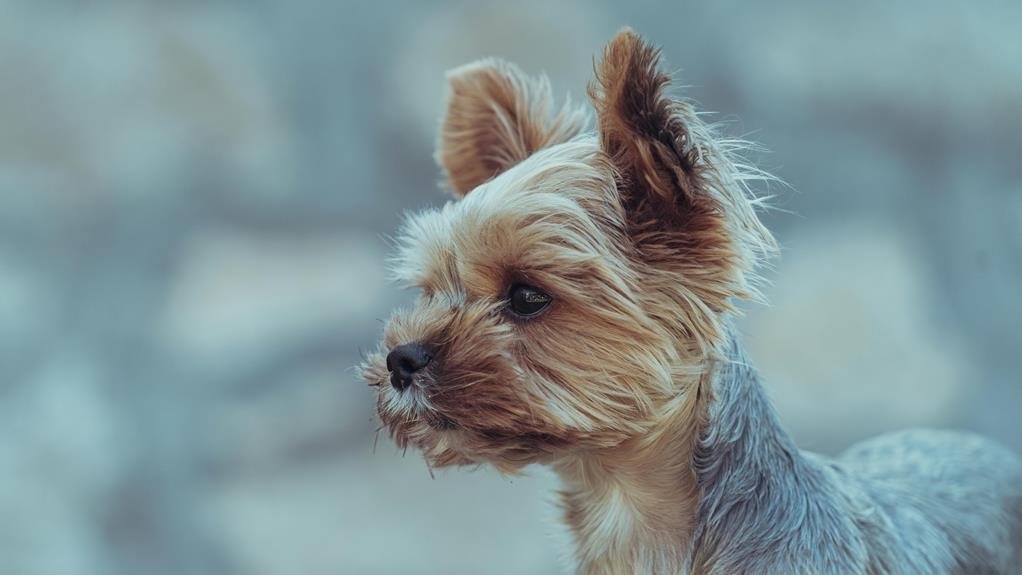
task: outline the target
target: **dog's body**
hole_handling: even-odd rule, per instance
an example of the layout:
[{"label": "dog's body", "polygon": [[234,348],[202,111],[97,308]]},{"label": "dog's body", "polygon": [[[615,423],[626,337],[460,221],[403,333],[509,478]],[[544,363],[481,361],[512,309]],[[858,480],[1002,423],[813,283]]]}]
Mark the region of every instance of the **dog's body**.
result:
[{"label": "dog's body", "polygon": [[1022,570],[1022,468],[1016,456],[994,443],[972,434],[930,430],[915,430],[884,435],[856,444],[835,461],[798,450],[782,428],[736,341],[732,340],[729,357],[713,381],[715,399],[710,409],[709,425],[697,448],[694,464],[702,491],[692,557],[697,573],[1016,573]]},{"label": "dog's body", "polygon": [[400,279],[423,290],[413,308],[396,312],[388,323],[381,348],[362,367],[367,382],[379,387],[378,412],[399,445],[416,445],[434,466],[487,463],[511,473],[530,463],[549,464],[563,479],[562,501],[580,573],[1008,573],[1020,570],[1022,538],[1022,463],[1010,452],[972,435],[918,431],[881,437],[854,447],[836,463],[797,450],[778,422],[730,327],[734,299],[755,297],[755,268],[775,251],[773,239],[757,218],[747,182],[763,176],[734,159],[732,142],[717,139],[687,103],[666,98],[656,51],[627,30],[608,45],[590,93],[597,112],[597,135],[585,134],[585,115],[566,107],[551,119],[549,86],[500,61],[483,61],[451,72],[452,91],[437,154],[457,201],[408,220],[395,270]]}]

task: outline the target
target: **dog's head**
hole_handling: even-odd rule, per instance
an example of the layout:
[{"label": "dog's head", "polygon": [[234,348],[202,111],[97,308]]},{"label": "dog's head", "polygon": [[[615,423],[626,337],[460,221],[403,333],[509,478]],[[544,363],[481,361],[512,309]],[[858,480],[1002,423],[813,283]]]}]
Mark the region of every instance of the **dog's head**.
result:
[{"label": "dog's head", "polygon": [[378,389],[378,413],[398,444],[419,447],[434,466],[488,461],[505,471],[571,451],[606,448],[649,431],[716,355],[725,337],[723,323],[733,298],[751,296],[754,265],[773,250],[773,239],[758,220],[745,182],[752,176],[737,168],[728,143],[717,139],[686,102],[670,99],[664,92],[670,78],[659,69],[659,52],[626,29],[606,47],[589,92],[597,117],[597,134],[586,133],[586,114],[567,107],[552,115],[549,83],[527,77],[511,64],[487,59],[450,72],[450,95],[436,154],[456,199],[443,207],[412,216],[403,228],[395,269],[400,280],[421,290],[413,307],[395,312],[388,322],[379,352],[368,357],[362,368],[365,379]]}]

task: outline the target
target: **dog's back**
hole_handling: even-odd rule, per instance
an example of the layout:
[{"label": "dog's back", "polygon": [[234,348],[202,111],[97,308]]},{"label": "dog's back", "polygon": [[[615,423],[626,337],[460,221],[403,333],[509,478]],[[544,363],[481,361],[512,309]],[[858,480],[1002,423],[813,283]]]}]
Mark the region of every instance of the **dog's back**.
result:
[{"label": "dog's back", "polygon": [[1022,573],[1022,460],[1004,447],[975,434],[932,430],[913,430],[878,436],[852,446],[837,460],[862,481],[864,493],[876,507],[875,514],[866,513],[878,537],[885,537],[888,557],[877,564],[884,573],[883,563],[897,571],[897,565],[931,565],[943,567],[945,571],[963,573]]},{"label": "dog's back", "polygon": [[899,574],[1022,574],[1022,460],[1008,449],[975,434],[932,430],[912,430],[878,436],[855,445],[835,459],[799,450],[783,428],[735,334],[731,335],[728,361],[720,366],[713,383],[714,403],[695,461],[702,491],[699,531],[694,545],[693,572],[714,575],[732,573],[862,573],[872,575]]}]

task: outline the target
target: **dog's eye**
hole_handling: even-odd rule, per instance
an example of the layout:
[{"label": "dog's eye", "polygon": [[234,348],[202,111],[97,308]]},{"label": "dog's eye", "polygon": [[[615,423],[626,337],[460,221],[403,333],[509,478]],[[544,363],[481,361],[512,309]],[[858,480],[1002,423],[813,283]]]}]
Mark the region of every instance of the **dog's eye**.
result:
[{"label": "dog's eye", "polygon": [[538,314],[548,307],[552,300],[551,296],[534,287],[522,284],[516,284],[511,287],[509,295],[509,302],[510,310],[516,315],[522,317],[531,317]]}]

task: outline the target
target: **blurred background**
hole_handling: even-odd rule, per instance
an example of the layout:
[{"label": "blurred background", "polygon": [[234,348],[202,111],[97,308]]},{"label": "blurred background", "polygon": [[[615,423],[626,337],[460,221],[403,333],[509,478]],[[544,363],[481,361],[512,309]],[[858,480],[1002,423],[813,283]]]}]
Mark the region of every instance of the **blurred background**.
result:
[{"label": "blurred background", "polygon": [[384,435],[374,440],[373,394],[352,371],[361,350],[373,347],[389,309],[413,297],[386,285],[383,258],[402,211],[444,203],[431,153],[448,67],[494,54],[549,74],[557,91],[582,99],[595,52],[626,23],[659,44],[689,95],[742,135],[770,149],[757,160],[789,183],[765,218],[785,248],[767,291],[772,306],[751,306],[741,326],[785,421],[803,447],[830,453],[875,432],[920,425],[975,429],[1022,451],[1022,289],[1022,2],[708,3],[452,2],[74,1],[0,1],[0,575],[550,574],[564,572],[565,535],[553,520],[555,479],[539,468],[520,478],[503,478],[488,470],[438,472],[434,481],[417,453],[402,454]]}]

